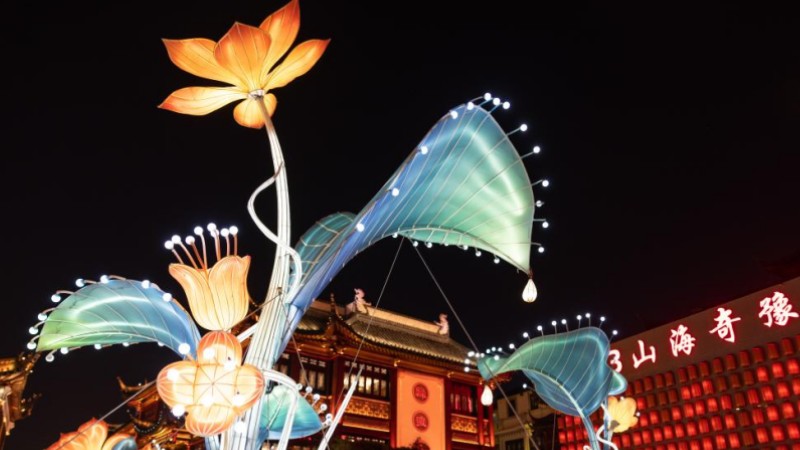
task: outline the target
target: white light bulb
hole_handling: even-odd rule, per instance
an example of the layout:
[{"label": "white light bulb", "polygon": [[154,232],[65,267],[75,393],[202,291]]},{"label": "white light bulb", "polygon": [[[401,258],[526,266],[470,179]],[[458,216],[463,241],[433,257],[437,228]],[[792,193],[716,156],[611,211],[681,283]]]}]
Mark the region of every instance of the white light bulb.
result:
[{"label": "white light bulb", "polygon": [[212,235],[216,233],[215,232],[217,228],[214,222],[207,224],[207,229]]},{"label": "white light bulb", "polygon": [[487,406],[488,406],[492,405],[493,401],[493,394],[491,390],[488,386],[484,386],[484,389],[480,399],[482,405]]},{"label": "white light bulb", "polygon": [[557,323],[554,319],[551,323],[551,325],[555,327],[556,325],[557,327]]},{"label": "white light bulb", "polygon": [[27,343],[27,348],[31,350],[34,350],[36,347],[36,343],[31,341]]},{"label": "white light bulb", "polygon": [[587,313],[589,312],[585,313],[584,317],[586,318],[590,318],[591,317],[591,313]]},{"label": "white light bulb", "polygon": [[581,315],[577,315],[576,317],[579,322],[583,317]]},{"label": "white light bulb", "polygon": [[69,350],[67,347],[63,347],[59,349],[60,353],[65,355],[68,354]]},{"label": "white light bulb", "polygon": [[98,350],[102,349],[102,345],[100,344],[94,344],[94,348],[97,350]]},{"label": "white light bulb", "polygon": [[549,222],[545,221],[543,222],[542,223],[542,228],[549,228]]},{"label": "white light bulb", "polygon": [[168,293],[164,293],[162,296],[163,301],[168,302],[169,302],[173,299],[172,294]]},{"label": "white light bulb", "polygon": [[543,246],[539,246],[538,249],[538,253],[543,253],[545,252],[545,248]]},{"label": "white light bulb", "polygon": [[413,241],[412,244],[415,248],[416,247],[419,245],[418,241]]},{"label": "white light bulb", "polygon": [[363,232],[365,228],[364,224],[360,222],[356,225],[356,230],[359,232]]},{"label": "white light bulb", "polygon": [[521,124],[519,129],[523,132],[527,131],[528,127],[527,124]]},{"label": "white light bulb", "polygon": [[545,179],[542,182],[542,186],[544,187],[548,187],[550,184],[549,180]]},{"label": "white light bulb", "polygon": [[223,228],[221,231],[221,235],[224,237],[228,237],[230,234],[229,230],[227,228]]},{"label": "white light bulb", "polygon": [[483,98],[487,101],[492,99],[492,94],[491,94],[488,92],[484,94]]},{"label": "white light bulb", "polygon": [[473,351],[469,351],[468,353],[468,357],[473,357],[475,354],[475,352]]},{"label": "white light bulb", "polygon": [[428,153],[429,149],[427,146],[424,145],[420,147],[420,153],[424,155]]},{"label": "white light bulb", "polygon": [[514,346],[516,345],[512,343],[508,345],[508,347],[510,350],[514,350],[516,347]]},{"label": "white light bulb", "polygon": [[509,109],[511,105],[510,106],[510,102],[506,101],[502,104],[503,109]]},{"label": "white light bulb", "polygon": [[499,355],[495,355],[494,358],[494,360],[499,360],[500,356],[499,358]]},{"label": "white light bulb", "polygon": [[532,279],[529,280],[524,289],[522,294],[522,298],[524,302],[528,303],[532,303],[537,299],[538,295],[538,291]]},{"label": "white light bulb", "polygon": [[32,326],[32,327],[28,328],[30,329],[28,330],[31,335],[36,335],[38,332],[38,328]]},{"label": "white light bulb", "polygon": [[542,326],[540,325],[537,326],[537,331],[542,331]]},{"label": "white light bulb", "polygon": [[392,196],[396,197],[398,196],[400,192],[398,188],[392,188],[391,193]]},{"label": "white light bulb", "polygon": [[329,413],[325,415],[325,417],[326,421],[329,421],[333,419],[333,415]]},{"label": "white light bulb", "polygon": [[47,315],[44,313],[39,313],[37,316],[37,318],[38,320],[43,321],[47,319]]},{"label": "white light bulb", "polygon": [[185,412],[185,406],[181,404],[176,404],[171,410],[172,414],[176,417],[179,418],[183,416]]},{"label": "white light bulb", "polygon": [[167,371],[166,378],[170,381],[177,381],[180,377],[180,373],[177,369],[173,368],[171,368]]},{"label": "white light bulb", "polygon": [[541,151],[541,147],[537,145],[533,147],[533,153],[535,154],[539,154]]},{"label": "white light bulb", "polygon": [[466,358],[464,360],[464,364],[470,364],[470,359]]},{"label": "white light bulb", "polygon": [[179,235],[174,235],[171,237],[171,241],[175,244],[180,244],[182,241]]},{"label": "white light bulb", "polygon": [[496,106],[500,105],[501,103],[501,99],[499,98],[495,98],[492,100],[492,104]]},{"label": "white light bulb", "polygon": [[319,406],[319,408],[320,412],[324,412],[327,411],[328,407],[328,405],[324,403]]},{"label": "white light bulb", "polygon": [[165,344],[161,342],[157,342],[158,347],[163,347],[164,345]]},{"label": "white light bulb", "polygon": [[601,322],[603,322],[607,319],[603,316],[601,316],[600,319]]},{"label": "white light bulb", "polygon": [[128,342],[124,342],[121,344],[125,347],[129,347],[130,345],[130,343]]},{"label": "white light bulb", "polygon": [[203,228],[199,226],[194,227],[194,231],[193,229],[195,235],[202,235],[203,231]]},{"label": "white light bulb", "polygon": [[465,250],[465,251],[469,249],[469,246],[467,245],[463,245],[463,250]]},{"label": "white light bulb", "polygon": [[80,278],[75,281],[75,285],[80,288],[85,286],[85,282],[84,279]]},{"label": "white light bulb", "polygon": [[496,256],[495,256],[493,260],[493,261],[495,264],[499,264],[500,262],[500,258]]},{"label": "white light bulb", "polygon": [[527,338],[529,337],[529,333],[527,332],[523,332],[522,336],[524,337],[522,338]]},{"label": "white light bulb", "polygon": [[61,301],[61,296],[57,294],[53,294],[51,297],[51,301],[55,303],[57,303]]},{"label": "white light bulb", "polygon": [[479,257],[483,254],[482,253],[480,250],[476,250],[475,252],[475,256],[478,257]]},{"label": "white light bulb", "polygon": [[234,226],[230,226],[229,229],[231,235],[236,236],[238,233],[238,227]]},{"label": "white light bulb", "polygon": [[457,111],[452,111],[451,110],[450,115],[452,119],[457,119],[459,114],[458,113]]},{"label": "white light bulb", "polygon": [[170,240],[169,240],[164,243],[164,247],[168,250],[172,250],[174,247],[174,243]]},{"label": "white light bulb", "polygon": [[541,200],[537,200],[535,203],[535,206],[538,207],[539,207],[543,206],[543,202]]},{"label": "white light bulb", "polygon": [[564,326],[565,325],[567,324],[567,320],[566,319],[562,319],[561,322]]},{"label": "white light bulb", "polygon": [[429,242],[426,242],[425,246],[428,248],[432,248],[433,247],[433,243]]},{"label": "white light bulb", "polygon": [[467,103],[467,110],[471,110],[474,109],[475,106],[473,102],[472,103],[471,101]]},{"label": "white light bulb", "polygon": [[149,280],[146,279],[141,282],[142,289],[149,289],[151,286],[151,284]]},{"label": "white light bulb", "polygon": [[618,332],[617,330],[613,330],[612,333],[615,337],[618,333]]},{"label": "white light bulb", "polygon": [[46,355],[45,360],[48,362],[52,362],[54,360],[54,356],[51,352],[51,354]]},{"label": "white light bulb", "polygon": [[393,238],[397,238],[398,237],[398,233],[393,233],[392,236]]},{"label": "white light bulb", "polygon": [[181,343],[178,347],[179,354],[186,355],[190,352],[191,348],[189,344],[187,343]]},{"label": "white light bulb", "polygon": [[470,371],[470,367],[466,366],[464,368],[464,372],[467,373],[471,372]]},{"label": "white light bulb", "polygon": [[100,283],[106,284],[107,283],[110,281],[109,277],[106,275],[101,275],[100,279]]},{"label": "white light bulb", "polygon": [[184,238],[184,242],[188,245],[191,245],[195,243],[195,238],[192,236],[187,236]]},{"label": "white light bulb", "polygon": [[522,387],[523,389],[527,389],[527,383],[523,383]]}]

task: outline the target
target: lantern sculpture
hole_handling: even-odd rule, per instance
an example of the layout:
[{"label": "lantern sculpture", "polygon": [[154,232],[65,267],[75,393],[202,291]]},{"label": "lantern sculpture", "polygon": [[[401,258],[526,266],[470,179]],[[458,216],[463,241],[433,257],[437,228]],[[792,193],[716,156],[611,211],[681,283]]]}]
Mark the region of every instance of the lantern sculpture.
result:
[{"label": "lantern sculpture", "polygon": [[213,436],[230,428],[238,416],[253,405],[263,392],[265,382],[262,374],[255,366],[241,364],[242,356],[242,346],[233,334],[221,331],[211,331],[199,341],[196,361],[188,360],[176,362],[168,365],[161,370],[157,379],[157,389],[162,400],[172,408],[174,414],[179,415],[186,413],[185,427],[190,432],[199,436]]},{"label": "lantern sculpture", "polygon": [[607,414],[610,420],[609,431],[613,433],[619,432],[623,432],[627,430],[638,422],[638,418],[636,415],[636,401],[631,397],[619,399],[612,396],[608,400]]},{"label": "lantern sculpture", "polygon": [[108,435],[108,426],[104,421],[92,419],[78,427],[77,431],[61,435],[60,439],[46,450],[136,450],[137,446],[135,440],[132,436],[126,434],[118,433],[107,439]]}]

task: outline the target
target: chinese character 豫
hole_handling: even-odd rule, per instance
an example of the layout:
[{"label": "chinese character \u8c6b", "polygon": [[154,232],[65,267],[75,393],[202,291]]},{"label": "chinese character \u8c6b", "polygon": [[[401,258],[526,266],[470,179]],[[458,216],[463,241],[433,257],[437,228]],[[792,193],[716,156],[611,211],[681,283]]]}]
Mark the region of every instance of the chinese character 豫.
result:
[{"label": "chinese character \u8c6b", "polygon": [[670,329],[671,333],[670,341],[672,354],[677,357],[680,352],[690,355],[695,345],[696,338],[690,333],[688,333],[688,328],[683,325],[679,325],[677,330]]},{"label": "chinese character \u8c6b", "polygon": [[633,362],[634,368],[638,368],[644,361],[649,360],[653,363],[657,362],[656,361],[656,353],[654,345],[649,346],[650,352],[649,354],[645,354],[644,342],[642,340],[638,340],[639,349],[641,355],[638,359],[636,354],[632,355]]},{"label": "chinese character \u8c6b", "polygon": [[732,310],[723,308],[717,308],[718,316],[714,319],[717,323],[716,327],[710,331],[711,334],[716,333],[720,338],[729,342],[735,342],[735,336],[733,326],[733,322],[740,321],[740,317],[731,318]]},{"label": "chinese character \u8c6b", "polygon": [[775,291],[772,297],[767,297],[760,301],[761,311],[757,317],[766,317],[766,322],[763,324],[770,328],[774,323],[781,326],[785,326],[790,318],[796,318],[799,316],[797,312],[792,312],[792,306],[789,302],[789,299],[783,293]]}]

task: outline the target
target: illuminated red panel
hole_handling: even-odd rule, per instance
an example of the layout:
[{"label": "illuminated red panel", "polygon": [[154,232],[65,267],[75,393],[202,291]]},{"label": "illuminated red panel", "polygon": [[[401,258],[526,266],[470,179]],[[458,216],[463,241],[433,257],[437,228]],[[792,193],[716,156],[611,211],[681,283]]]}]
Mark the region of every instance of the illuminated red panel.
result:
[{"label": "illuminated red panel", "polygon": [[778,407],[774,405],[771,405],[767,407],[766,414],[767,418],[770,422],[774,422],[775,421],[780,420],[780,415],[778,409]]},{"label": "illuminated red panel", "polygon": [[734,370],[736,369],[737,365],[737,363],[734,354],[730,354],[725,356],[725,370],[729,371]]},{"label": "illuminated red panel", "polygon": [[624,447],[628,447],[631,445],[631,441],[630,434],[627,433],[622,435],[621,439],[623,446]]},{"label": "illuminated red panel", "polygon": [[728,378],[729,384],[731,389],[737,389],[741,387],[741,382],[739,377],[738,374],[734,373],[735,374],[730,374]]},{"label": "illuminated red panel", "polygon": [[697,368],[693,365],[690,365],[687,367],[689,379],[692,380],[696,379],[698,376]]},{"label": "illuminated red panel", "polygon": [[707,402],[707,411],[710,413],[714,413],[718,412],[718,403],[716,398],[708,398],[706,404]]},{"label": "illuminated red panel", "polygon": [[750,365],[750,356],[747,351],[743,350],[739,352],[739,359],[740,367],[746,367]]},{"label": "illuminated red panel", "polygon": [[755,445],[755,441],[751,431],[747,430],[749,431],[744,431],[741,433],[742,439],[743,444],[745,448]]},{"label": "illuminated red panel", "polygon": [[559,441],[560,443],[565,444],[567,441],[565,432],[560,432],[558,433]]},{"label": "illuminated red panel", "polygon": [[633,384],[634,388],[634,393],[636,394],[640,394],[642,391],[642,381],[640,380],[635,380]]},{"label": "illuminated red panel", "polygon": [[672,420],[677,421],[681,420],[682,416],[681,415],[680,408],[676,406],[671,407],[671,412]]},{"label": "illuminated red panel", "polygon": [[796,416],[795,410],[793,406],[790,402],[787,402],[782,405],[781,406],[781,414],[783,418],[787,420],[794,419]]},{"label": "illuminated red panel", "polygon": [[688,379],[686,368],[682,368],[684,367],[678,369],[678,381],[681,383],[685,383],[689,380]]},{"label": "illuminated red panel", "polygon": [[756,405],[761,402],[760,401],[758,394],[758,392],[754,389],[750,389],[747,391],[747,395],[748,403],[751,405]]},{"label": "illuminated red panel", "polygon": [[642,440],[644,444],[649,444],[652,442],[652,438],[651,433],[649,430],[644,430],[641,432],[642,438]]},{"label": "illuminated red panel", "polygon": [[728,433],[728,441],[731,449],[732,448],[740,448],[741,446],[740,440],[738,434],[734,433],[730,433],[729,435]]},{"label": "illuminated red panel", "polygon": [[698,415],[704,415],[706,411],[705,410],[705,403],[701,400],[695,402],[695,414]]},{"label": "illuminated red panel", "polygon": [[667,450],[678,450],[678,446],[677,448],[676,444],[670,443],[668,444],[667,445]]},{"label": "illuminated red panel", "polygon": [[704,361],[702,361],[699,365],[699,372],[701,377],[707,377],[710,375],[710,371],[708,362]]},{"label": "illuminated red panel", "polygon": [[674,438],[674,435],[673,430],[671,426],[666,426],[664,427],[663,428],[663,436],[665,440],[670,440]]},{"label": "illuminated red panel", "polygon": [[752,371],[748,370],[743,372],[743,379],[744,385],[749,386],[755,383],[755,378]]},{"label": "illuminated red panel", "polygon": [[736,424],[735,417],[733,414],[726,414],[724,418],[725,424],[726,429],[731,430],[736,428]]},{"label": "illuminated red panel", "polygon": [[800,378],[796,378],[792,380],[792,389],[793,395],[800,395]]},{"label": "illuminated red panel", "polygon": [[746,404],[744,393],[740,392],[736,392],[734,395],[734,406],[737,408],[741,408],[747,405]]},{"label": "illuminated red panel", "polygon": [[720,376],[715,379],[715,382],[717,391],[723,391],[727,390],[727,384],[726,379],[722,376]]},{"label": "illuminated red panel", "polygon": [[750,418],[749,414],[747,412],[743,411],[738,413],[737,414],[737,421],[739,426],[742,427],[747,427],[751,425]]},{"label": "illuminated red panel", "polygon": [[684,438],[685,436],[684,428],[683,428],[682,424],[675,424],[674,427],[675,434],[675,438],[680,439]]},{"label": "illuminated red panel", "polygon": [[770,360],[771,359],[778,359],[780,356],[780,352],[777,344],[773,342],[774,343],[768,343],[767,346],[767,354]]},{"label": "illuminated red panel", "polygon": [[771,436],[773,441],[782,441],[786,438],[785,437],[784,431],[782,427],[778,425],[775,425],[770,428]]},{"label": "illuminated red panel", "polygon": [[668,409],[662,409],[661,411],[660,409],[661,421],[664,422],[669,421],[670,419],[670,410]]},{"label": "illuminated red panel", "polygon": [[702,441],[702,449],[705,450],[714,450],[714,447],[711,438],[703,438]]},{"label": "illuminated red panel", "polygon": [[679,450],[689,450],[689,444],[685,442],[679,442]]},{"label": "illuminated red panel", "polygon": [[760,382],[768,382],[769,380],[769,376],[766,367],[757,367],[756,372],[757,380]]},{"label": "illuminated red panel", "polygon": [[638,446],[642,444],[641,432],[633,432],[632,435],[633,445]]},{"label": "illuminated red panel", "polygon": [[690,421],[686,423],[686,432],[689,437],[692,437],[697,435],[697,428],[695,423],[691,421]]},{"label": "illuminated red panel", "polygon": [[656,445],[655,450],[666,450],[666,446],[664,445]]},{"label": "illuminated red panel", "polygon": [[645,391],[649,391],[653,390],[653,382],[652,378],[648,376],[644,378],[643,382],[644,388]]},{"label": "illuminated red panel", "polygon": [[702,390],[704,395],[710,395],[714,393],[714,388],[713,383],[710,379],[706,379],[702,381]]},{"label": "illuminated red panel", "polygon": [[678,400],[677,391],[673,389],[672,389],[668,391],[669,404],[670,403],[676,403]]},{"label": "illuminated red panel", "polygon": [[756,436],[759,443],[766,443],[770,442],[769,434],[768,433],[766,428],[758,428],[756,431]]},{"label": "illuminated red panel", "polygon": [[725,437],[722,435],[717,435],[715,439],[716,443],[716,448],[719,449],[726,449],[727,447]]},{"label": "illuminated red panel", "polygon": [[761,396],[764,402],[770,402],[774,401],[774,394],[772,389],[770,385],[766,385],[761,387],[760,392],[761,390]]},{"label": "illuminated red panel", "polygon": [[665,386],[664,381],[664,377],[662,374],[658,374],[656,375],[655,376],[655,382],[656,388],[662,388]]},{"label": "illuminated red panel", "polygon": [[571,429],[566,432],[566,438],[568,442],[573,442],[576,440],[576,436],[575,435],[574,430]]},{"label": "illuminated red panel", "polygon": [[693,397],[698,397],[702,396],[702,391],[701,387],[699,383],[693,383],[691,386],[691,392]]},{"label": "illuminated red panel", "polygon": [[752,360],[754,364],[756,364],[761,363],[765,361],[764,350],[760,347],[753,347],[750,352],[752,355]]},{"label": "illuminated red panel", "polygon": [[637,405],[637,409],[640,410],[642,410],[646,408],[646,402],[644,397],[639,397],[637,398],[636,399]]},{"label": "illuminated red panel", "polygon": [[710,428],[707,419],[702,418],[697,421],[697,423],[698,429],[700,434],[705,434],[709,432]]},{"label": "illuminated red panel", "polygon": [[724,410],[728,410],[732,409],[732,404],[731,399],[729,395],[724,395],[720,397],[720,404],[722,409]]},{"label": "illuminated red panel", "polygon": [[714,374],[718,374],[724,371],[724,368],[723,363],[721,358],[715,358],[712,362],[712,370]]},{"label": "illuminated red panel", "polygon": [[655,428],[653,431],[653,440],[656,442],[661,442],[665,439],[663,437],[662,430],[659,428]]},{"label": "illuminated red panel", "polygon": [[760,409],[754,409],[751,411],[751,415],[753,423],[753,424],[758,425],[764,424],[765,421],[763,411]]},{"label": "illuminated red panel", "polygon": [[649,423],[648,416],[645,414],[644,414],[640,416],[638,420],[638,425],[644,427],[646,427],[650,425]]},{"label": "illuminated red panel", "polygon": [[796,423],[790,423],[786,426],[788,438],[793,440],[800,439],[800,426]]},{"label": "illuminated red panel", "polygon": [[785,372],[783,364],[779,362],[776,362],[771,365],[772,377],[775,378],[782,378],[785,376]]},{"label": "illuminated red panel", "polygon": [[652,394],[648,394],[646,397],[646,403],[648,408],[654,408],[656,405],[655,396]]},{"label": "illuminated red panel", "polygon": [[682,400],[687,400],[691,399],[691,391],[689,387],[687,386],[683,386],[680,391]]},{"label": "illuminated red panel", "polygon": [[693,406],[689,403],[685,403],[683,406],[683,416],[688,419],[694,417],[694,411]]},{"label": "illuminated red panel", "polygon": [[[562,429],[565,427],[565,422],[569,425],[571,425],[571,421],[567,423],[564,416],[558,416],[558,418],[557,419],[559,428]],[[568,418],[571,419],[571,416]]]},{"label": "illuminated red panel", "polygon": [[612,437],[612,442],[619,447],[620,446],[622,445],[619,435],[616,435]]},{"label": "illuminated red panel", "polygon": [[667,393],[663,391],[662,391],[657,394],[658,396],[658,404],[660,405],[664,405],[668,403],[667,398]]},{"label": "illuminated red panel", "polygon": [[690,444],[690,449],[693,450],[701,450],[700,442],[698,441],[691,441]]},{"label": "illuminated red panel", "polygon": [[794,346],[790,338],[783,338],[780,343],[781,344],[781,348],[783,355],[787,356],[793,354],[794,352]]},{"label": "illuminated red panel", "polygon": [[712,416],[710,420],[712,430],[716,432],[722,431],[723,427],[722,422],[722,418],[719,416]]},{"label": "illuminated red panel", "polygon": [[668,372],[666,373],[665,374],[665,380],[666,386],[671,386],[674,384],[675,380],[674,374],[672,372]]},{"label": "illuminated red panel", "polygon": [[800,374],[800,364],[797,359],[793,358],[786,361],[786,365],[787,371],[789,375],[796,375]]},{"label": "illuminated red panel", "polygon": [[649,414],[650,423],[651,425],[655,425],[659,423],[659,419],[658,414],[656,411],[651,411]]}]

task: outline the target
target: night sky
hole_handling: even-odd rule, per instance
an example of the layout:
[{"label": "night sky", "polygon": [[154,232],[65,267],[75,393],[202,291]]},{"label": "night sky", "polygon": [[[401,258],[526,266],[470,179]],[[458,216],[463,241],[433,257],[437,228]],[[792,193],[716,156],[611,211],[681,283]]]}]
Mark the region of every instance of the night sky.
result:
[{"label": "night sky", "polygon": [[[530,305],[519,299],[527,277],[510,266],[452,248],[423,249],[423,255],[466,328],[481,348],[521,341],[521,333],[542,324],[588,312],[608,317],[605,327],[628,336],[780,282],[786,278],[764,268],[800,252],[800,24],[795,13],[764,5],[696,4],[689,8],[635,4],[586,7],[498,1],[473,6],[465,2],[358,2],[304,0],[300,39],[332,38],[326,54],[309,73],[275,92],[279,103],[274,119],[285,153],[292,201],[293,241],[319,218],[335,211],[360,211],[433,124],[451,108],[488,91],[512,103],[512,109],[494,114],[507,131],[527,122],[529,130],[512,139],[522,154],[539,144],[543,153],[525,161],[532,180],[549,178],[551,187],[534,189],[551,228],[534,228],[534,239],[548,250],[531,258],[540,298]],[[174,259],[163,247],[164,240],[210,222],[240,227],[240,250],[254,257],[249,283],[254,300],[264,298],[273,248],[250,222],[245,207],[250,192],[272,173],[265,134],[236,125],[229,106],[206,117],[182,116],[156,107],[173,89],[211,83],[183,72],[169,61],[160,38],[221,37],[235,20],[255,25],[284,1],[219,2],[213,9],[194,1],[68,3],[15,5],[2,15],[3,95],[2,232],[5,255],[0,357],[23,352],[38,312],[51,306],[50,296],[56,289],[71,289],[75,279],[111,274],[153,281],[182,298],[181,291],[165,270]],[[99,417],[121,401],[115,378],[118,374],[131,384],[152,380],[172,354],[151,344],[97,351],[87,348],[37,365],[27,391],[43,394],[31,418],[19,422],[9,441],[9,449],[42,449],[93,416]],[[379,306],[430,321],[448,311],[454,338],[468,341],[412,246],[405,243]],[[358,286],[376,303],[400,241],[390,239],[360,254],[323,293],[345,304]],[[257,206],[263,218],[274,219],[274,193]]]}]

